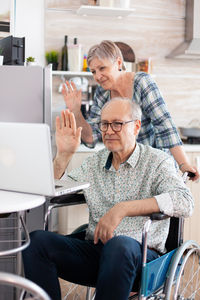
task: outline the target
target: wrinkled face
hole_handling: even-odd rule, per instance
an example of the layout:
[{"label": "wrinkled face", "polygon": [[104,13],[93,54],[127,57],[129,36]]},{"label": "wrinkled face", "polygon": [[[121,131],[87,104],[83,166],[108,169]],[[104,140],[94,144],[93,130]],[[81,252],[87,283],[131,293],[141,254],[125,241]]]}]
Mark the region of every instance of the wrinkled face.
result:
[{"label": "wrinkled face", "polygon": [[121,58],[119,58],[114,62],[109,61],[111,60],[105,59],[99,60],[96,56],[90,63],[89,68],[93,75],[95,81],[99,84],[106,90],[111,89],[116,80],[120,74],[120,72],[119,70],[121,66]]},{"label": "wrinkled face", "polygon": [[[111,126],[109,126],[107,131],[102,133],[102,138],[105,145],[108,150],[114,152],[128,152],[134,149],[136,140],[136,135],[138,134],[140,127],[140,121],[136,121],[132,122],[122,125],[122,128],[120,132],[116,132],[112,130]],[[121,100],[112,102],[107,106],[103,109],[101,116],[101,122],[124,122],[132,120],[132,117],[130,113],[130,104]]]}]

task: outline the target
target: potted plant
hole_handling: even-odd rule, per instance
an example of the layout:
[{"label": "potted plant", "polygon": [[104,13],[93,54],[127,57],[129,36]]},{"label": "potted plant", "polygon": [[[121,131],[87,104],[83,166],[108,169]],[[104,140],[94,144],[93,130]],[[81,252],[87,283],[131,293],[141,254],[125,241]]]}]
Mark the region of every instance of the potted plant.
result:
[{"label": "potted plant", "polygon": [[58,52],[54,50],[48,52],[46,52],[45,56],[46,58],[46,60],[48,64],[52,64],[52,70],[57,70],[58,66]]},{"label": "potted plant", "polygon": [[3,65],[3,60],[4,59],[3,52],[3,48],[0,47],[0,65]]},{"label": "potted plant", "polygon": [[26,65],[29,66],[36,65],[35,58],[31,56],[27,57],[26,61]]}]

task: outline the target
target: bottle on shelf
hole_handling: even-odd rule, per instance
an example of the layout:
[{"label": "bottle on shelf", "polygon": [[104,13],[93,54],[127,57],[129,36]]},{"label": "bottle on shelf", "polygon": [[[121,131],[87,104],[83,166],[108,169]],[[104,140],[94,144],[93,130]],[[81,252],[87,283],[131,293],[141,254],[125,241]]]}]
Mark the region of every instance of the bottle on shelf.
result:
[{"label": "bottle on shelf", "polygon": [[92,105],[93,103],[94,89],[95,88],[91,85],[88,85],[88,99],[89,105]]},{"label": "bottle on shelf", "polygon": [[83,62],[83,66],[82,71],[87,72],[91,71],[90,70],[87,64],[87,55],[84,55]]},{"label": "bottle on shelf", "polygon": [[69,70],[73,72],[78,72],[82,71],[82,47],[78,42],[77,38],[74,38],[74,40],[73,44],[68,46],[69,62]]},{"label": "bottle on shelf", "polygon": [[68,47],[67,43],[68,41],[68,37],[66,34],[64,41],[64,45],[62,49],[62,63],[61,61],[62,65],[61,68],[63,71],[67,71],[69,70],[68,65]]}]

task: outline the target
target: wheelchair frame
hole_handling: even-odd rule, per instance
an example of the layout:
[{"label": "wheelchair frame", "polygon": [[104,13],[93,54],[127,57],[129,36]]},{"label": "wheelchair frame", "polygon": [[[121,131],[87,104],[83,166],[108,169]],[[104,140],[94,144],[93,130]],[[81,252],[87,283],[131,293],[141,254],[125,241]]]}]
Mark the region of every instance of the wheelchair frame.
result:
[{"label": "wheelchair frame", "polygon": [[[200,299],[200,247],[194,240],[189,240],[183,243],[183,218],[180,218],[179,227],[178,248],[170,251],[153,261],[146,263],[147,243],[147,234],[152,221],[165,219],[169,217],[160,213],[151,215],[149,220],[145,223],[143,231],[143,239],[142,243],[143,247],[143,260],[140,291],[137,297],[141,300],[152,299],[150,300],[157,299],[174,300],[178,299],[183,300],[194,300]],[[190,280],[184,281],[184,275],[189,271],[185,268],[189,262],[192,272]],[[191,266],[190,262],[191,258],[196,265]],[[129,297],[129,299],[134,299],[134,297]]]},{"label": "wheelchair frame", "polygon": [[0,272],[0,284],[1,284],[17,288],[21,290],[23,295],[21,295],[20,299],[25,299],[21,297],[23,297],[25,292],[26,291],[32,295],[33,297],[33,299],[44,300],[51,300],[50,298],[44,290],[40,287],[31,281],[18,275],[8,273],[4,272]]}]

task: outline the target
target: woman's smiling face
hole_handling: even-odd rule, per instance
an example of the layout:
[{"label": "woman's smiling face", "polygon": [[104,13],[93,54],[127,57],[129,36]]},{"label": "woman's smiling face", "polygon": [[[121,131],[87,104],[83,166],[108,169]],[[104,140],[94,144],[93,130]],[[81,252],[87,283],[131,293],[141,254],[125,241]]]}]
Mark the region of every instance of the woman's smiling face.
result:
[{"label": "woman's smiling face", "polygon": [[106,59],[101,59],[101,60],[96,57],[90,62],[89,68],[90,66],[90,71],[91,71],[96,82],[106,90],[111,90],[115,82],[119,75],[119,70],[121,62],[120,58],[115,61],[116,62],[111,62],[110,60]]}]

